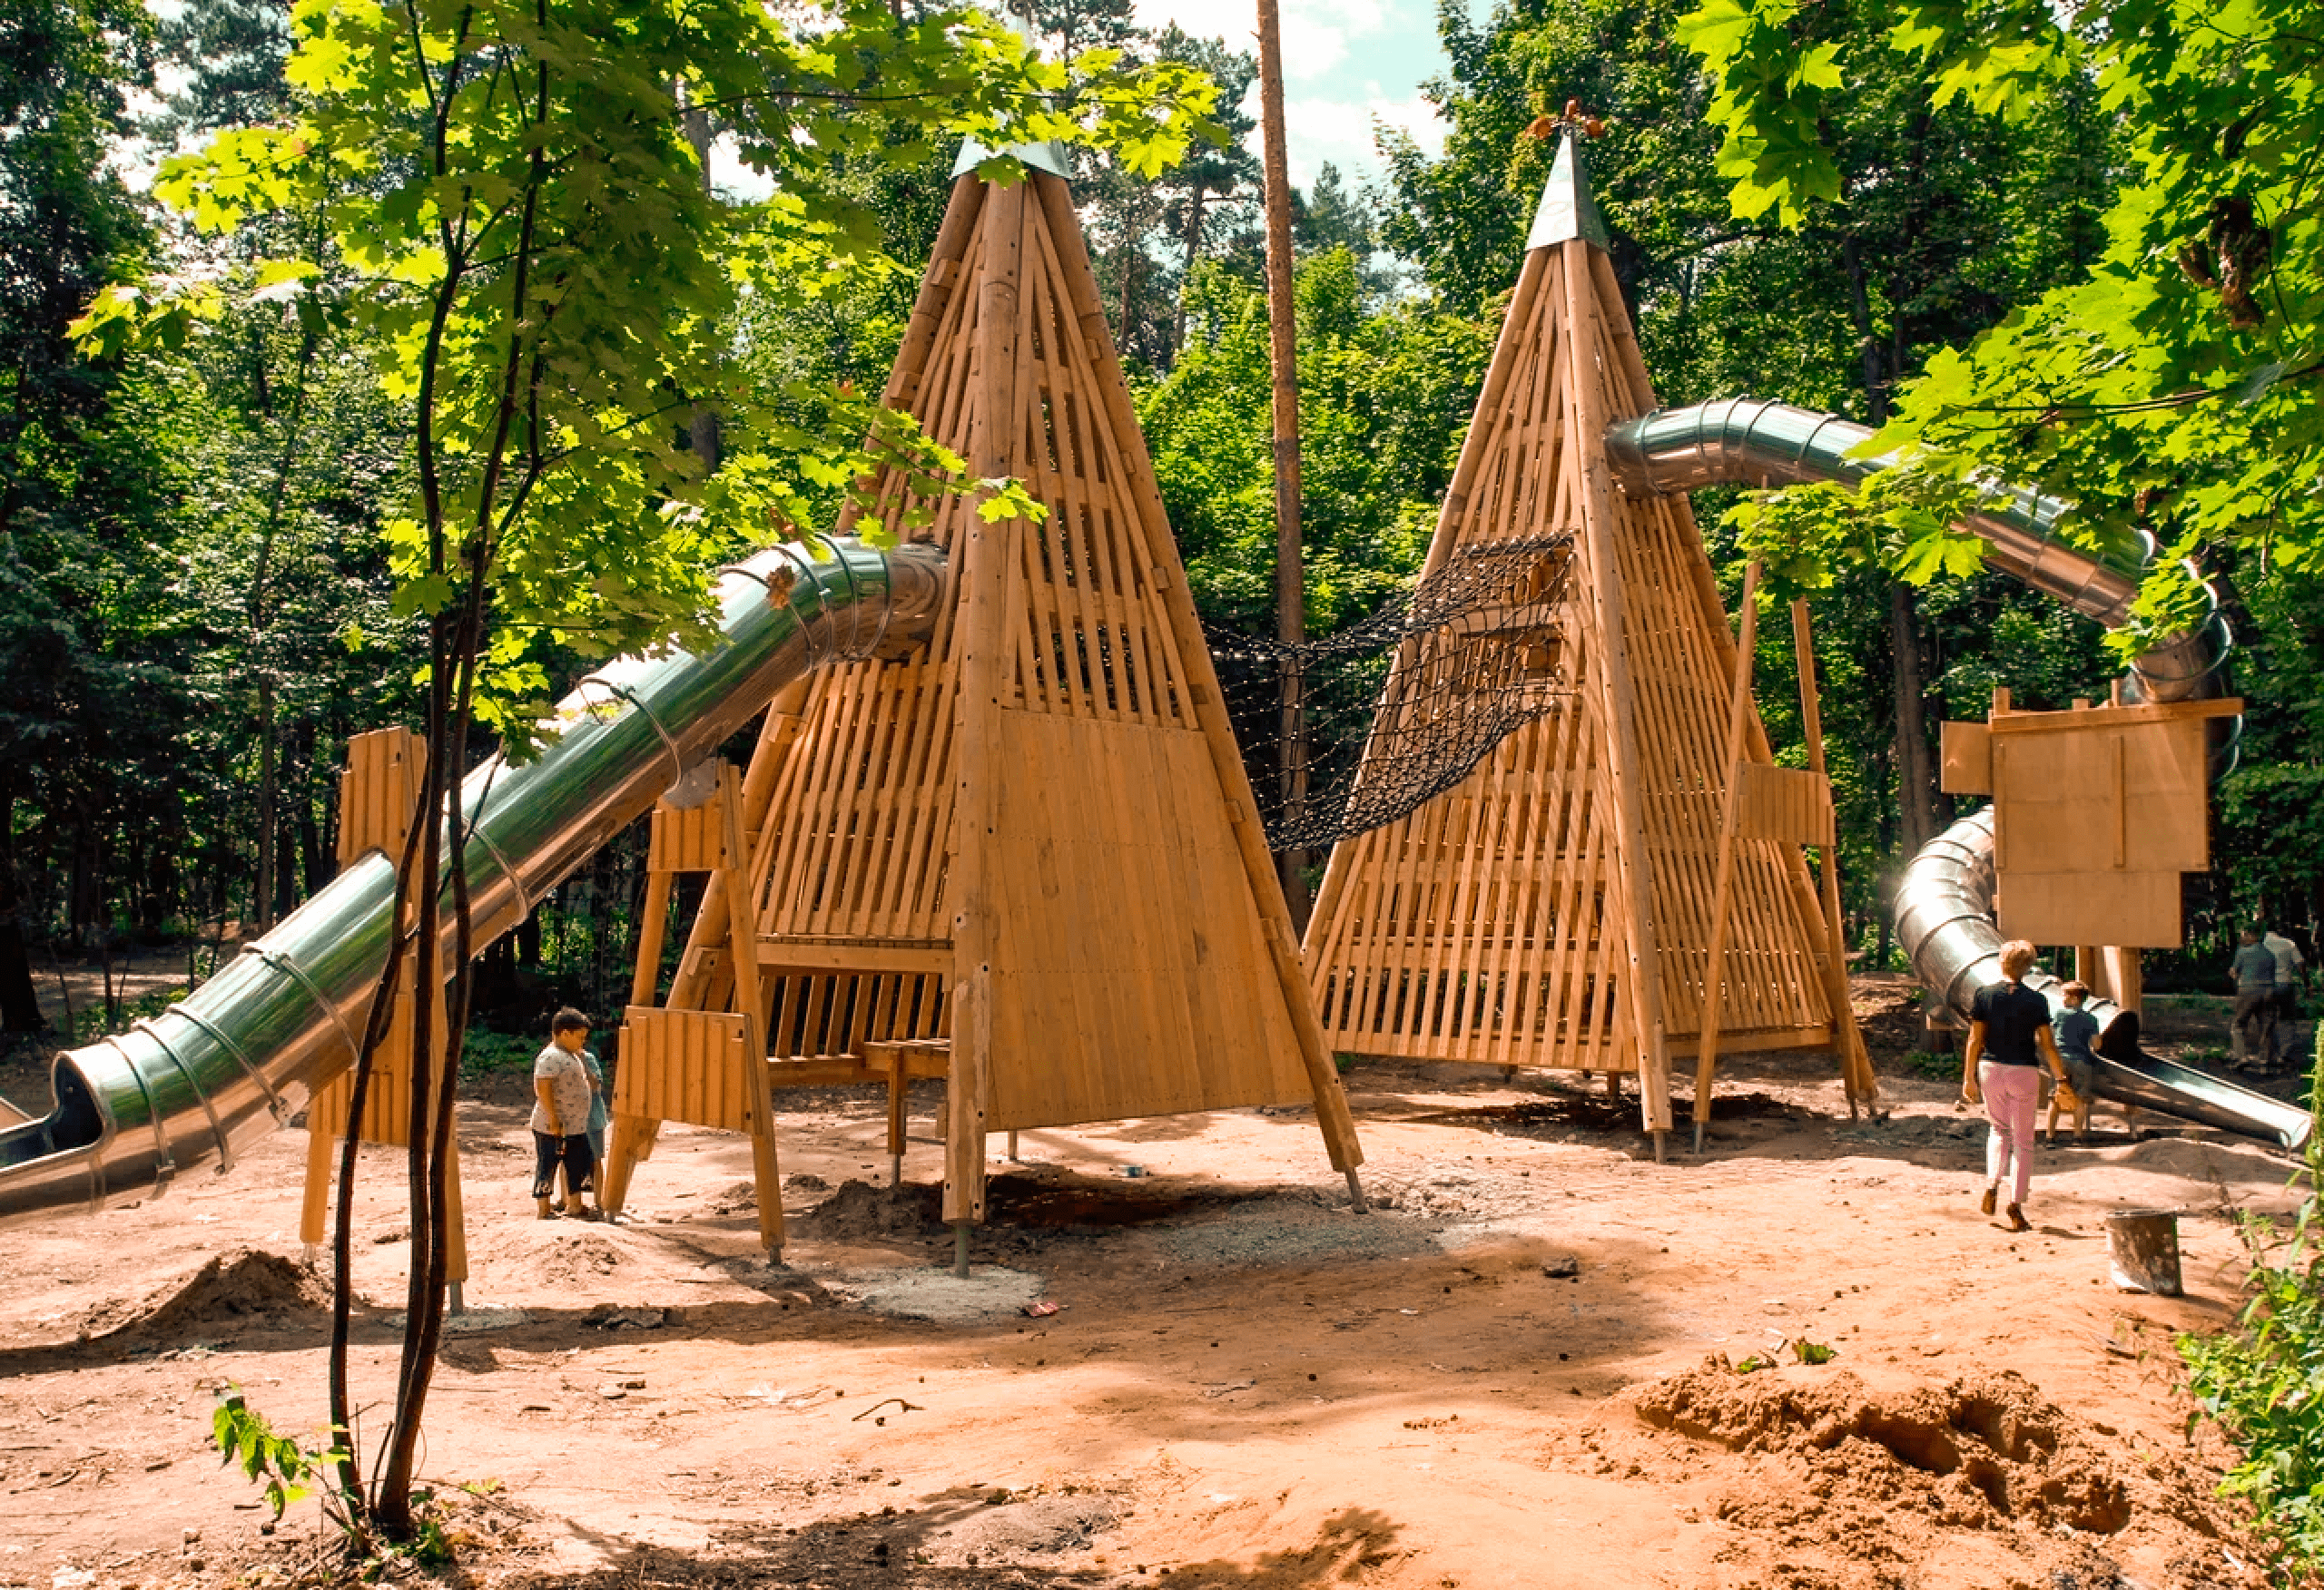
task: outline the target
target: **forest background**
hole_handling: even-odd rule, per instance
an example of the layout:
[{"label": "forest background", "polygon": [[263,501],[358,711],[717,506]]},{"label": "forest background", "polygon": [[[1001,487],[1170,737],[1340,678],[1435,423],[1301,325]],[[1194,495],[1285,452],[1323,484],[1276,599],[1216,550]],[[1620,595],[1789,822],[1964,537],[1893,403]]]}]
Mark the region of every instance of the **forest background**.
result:
[{"label": "forest background", "polygon": [[[162,344],[94,351],[67,334],[103,283],[140,273],[184,278],[282,251],[271,221],[199,237],[152,201],[131,174],[217,130],[266,125],[286,113],[289,5],[280,0],[191,0],[166,24],[133,0],[0,0],[0,1027],[51,1035],[67,1023],[53,970],[137,944],[182,946],[198,980],[228,935],[263,928],[330,879],[340,756],[350,734],[419,717],[419,621],[396,604],[385,532],[412,493],[414,437],[375,384],[360,330],[293,290],[259,296]],[[2093,270],[2132,161],[2121,120],[2089,74],[2063,71],[2011,84],[2012,111],[1966,96],[1932,106],[1937,61],[1880,47],[1894,8],[1830,0],[1793,25],[1851,54],[1849,91],[1816,107],[1834,172],[1814,202],[1738,219],[1721,149],[1721,77],[1680,39],[1693,0],[1516,0],[1476,19],[1456,2],[1439,19],[1452,69],[1426,90],[1448,125],[1441,157],[1383,130],[1385,178],[1357,191],[1328,168],[1295,204],[1307,631],[1324,635],[1372,613],[1414,575],[1475,398],[1551,151],[1527,128],[1570,96],[1610,121],[1587,159],[1654,383],[1667,404],[1747,392],[1885,423],[1906,384],[1973,339]],[[1061,0],[1038,9],[1049,42],[1196,65],[1218,80],[1227,134],[1151,176],[1078,155],[1076,190],[1165,496],[1206,619],[1220,629],[1270,633],[1275,547],[1256,165],[1239,111],[1255,64],[1227,42],[1136,27],[1127,0]],[[1812,592],[1852,941],[1873,967],[1893,961],[1884,900],[1902,861],[1955,813],[1935,785],[1937,723],[1982,716],[1996,684],[2034,707],[2099,694],[2118,667],[2090,624],[2009,579],[1935,565],[1917,585],[1856,563]],[[2241,765],[2221,787],[2212,874],[2190,883],[2188,949],[2149,958],[2154,985],[2218,986],[2235,918],[2260,913],[2312,947],[2324,889],[2322,576],[2260,542],[2218,543],[2207,554],[2241,645],[2235,667],[2250,711]],[[950,158],[896,169],[866,159],[858,176],[893,268],[820,305],[744,303],[726,330],[735,368],[770,390],[881,387],[944,201]],[[490,956],[479,997],[487,1020],[521,1031],[556,1002],[614,1010],[625,990],[644,880],[642,830],[605,850]],[[582,653],[540,633],[520,660],[553,697],[586,668]],[[1740,564],[1723,500],[1696,505],[1731,594]],[[1780,758],[1800,760],[1791,692],[1770,686],[1760,703]],[[1788,682],[1787,636],[1768,630],[1762,679]],[[803,504],[803,523],[836,510],[836,493]],[[80,1010],[83,1030],[123,1013]]]}]

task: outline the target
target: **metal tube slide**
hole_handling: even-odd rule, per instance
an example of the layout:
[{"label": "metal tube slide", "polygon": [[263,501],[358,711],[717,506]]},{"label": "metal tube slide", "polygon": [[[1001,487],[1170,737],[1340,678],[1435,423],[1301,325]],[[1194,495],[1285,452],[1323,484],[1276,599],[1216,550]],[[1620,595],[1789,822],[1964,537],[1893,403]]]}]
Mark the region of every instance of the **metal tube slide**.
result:
[{"label": "metal tube slide", "polygon": [[[1647,416],[1611,427],[1605,437],[1610,467],[1627,492],[1670,495],[1719,484],[1790,485],[1828,481],[1855,486],[1898,462],[1896,456],[1850,456],[1873,433],[1842,417],[1767,400],[1738,398]],[[1956,822],[1914,858],[1894,900],[1900,938],[1918,977],[1965,1021],[1977,988],[2002,980],[1994,913],[1994,834],[1990,809]],[[2072,545],[2057,533],[2072,504],[2023,488],[1993,483],[1983,504],[1959,525],[1987,543],[1987,562],[2112,629],[2127,623],[2142,570],[2156,553],[2152,538],[2137,531],[2097,553]],[[2096,1091],[2104,1097],[2299,1148],[2313,1126],[2307,1111],[2141,1052],[2137,1016],[2100,999],[2087,1006],[2102,1024]],[[2233,641],[2214,597],[2205,620],[2188,632],[2165,638],[2135,659],[2122,683],[2131,702],[2199,701],[2225,693],[2225,662]],[[2231,767],[2240,721],[2229,722],[2212,746],[2215,774]],[[2026,980],[2059,1006],[2058,979],[2038,973]]]},{"label": "metal tube slide", "polygon": [[[744,724],[783,683],[828,662],[868,657],[886,641],[926,636],[947,589],[940,552],[915,546],[889,555],[848,539],[826,543],[820,557],[794,545],[770,549],[724,572],[715,594],[723,639],[707,653],[624,657],[586,679],[557,708],[558,738],[537,761],[520,766],[494,758],[465,779],[459,794],[478,947],[520,925],[542,895],[652,805],[678,777]],[[392,918],[395,861],[375,850],[353,862],[330,884],[182,1003],[127,1033],[57,1056],[52,1114],[0,1133],[0,1225],[61,1209],[95,1210],[129,1194],[160,1195],[173,1178],[209,1163],[222,1174],[254,1139],[284,1124],[354,1058],[373,987],[384,967]]]},{"label": "metal tube slide", "polygon": [[[2003,980],[1994,917],[1995,874],[1991,807],[1954,822],[1915,858],[1896,892],[1897,929],[1917,976],[1965,1020],[1977,988]],[[2139,1047],[2139,1017],[2108,999],[2093,996],[2083,1006],[2102,1027],[2095,1061],[2096,1090],[2100,1096],[2238,1133],[2262,1137],[2295,1152],[2305,1144],[2314,1125],[2309,1111],[2200,1071],[2144,1054]],[[2036,970],[2023,980],[2048,998],[2053,1014],[2063,1006],[2062,979]]]}]

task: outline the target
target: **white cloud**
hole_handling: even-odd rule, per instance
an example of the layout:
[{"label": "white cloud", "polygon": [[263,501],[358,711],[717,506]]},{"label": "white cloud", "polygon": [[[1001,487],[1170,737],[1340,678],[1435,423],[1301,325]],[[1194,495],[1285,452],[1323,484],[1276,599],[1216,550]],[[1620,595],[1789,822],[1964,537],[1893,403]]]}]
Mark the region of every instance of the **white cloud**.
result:
[{"label": "white cloud", "polygon": [[[1285,76],[1288,83],[1327,78],[1346,62],[1355,43],[1384,32],[1391,22],[1384,0],[1287,0],[1281,5]],[[1139,25],[1155,29],[1172,22],[1196,37],[1223,37],[1232,48],[1256,52],[1256,11],[1254,0],[1138,0],[1134,15]]]},{"label": "white cloud", "polygon": [[[1290,97],[1285,105],[1288,159],[1293,182],[1303,189],[1312,185],[1324,162],[1334,163],[1352,184],[1362,178],[1379,174],[1384,169],[1375,142],[1374,122],[1404,132],[1433,156],[1442,152],[1445,129],[1432,105],[1415,94],[1394,100],[1376,93],[1359,100]],[[1259,144],[1255,133],[1250,144],[1256,152]]]}]

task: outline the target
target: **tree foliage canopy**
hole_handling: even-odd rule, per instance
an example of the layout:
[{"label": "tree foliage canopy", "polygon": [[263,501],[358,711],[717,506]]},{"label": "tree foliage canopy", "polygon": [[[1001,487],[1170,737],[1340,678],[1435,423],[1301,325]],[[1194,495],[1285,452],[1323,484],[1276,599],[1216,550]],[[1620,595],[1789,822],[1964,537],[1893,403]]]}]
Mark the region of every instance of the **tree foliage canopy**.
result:
[{"label": "tree foliage canopy", "polygon": [[2086,537],[2112,518],[2147,525],[2164,546],[2140,607],[2149,627],[2183,624],[2201,599],[2179,560],[2235,549],[2311,572],[2324,564],[2324,407],[2317,399],[2324,358],[2324,37],[2302,0],[2095,0],[2065,8],[2032,0],[1902,5],[1888,26],[1824,36],[1819,7],[1786,0],[1709,0],[1683,20],[1681,35],[1709,66],[1714,89],[1708,113],[1724,134],[1718,160],[1736,213],[1801,227],[1851,200],[1831,126],[1861,82],[1901,58],[1923,69],[1932,113],[1961,109],[2008,124],[2033,125],[2062,83],[2089,82],[2110,122],[2121,162],[2098,255],[1979,336],[1932,358],[1873,447],[1921,448],[1918,467],[1934,476],[2036,481],[2083,504]]}]

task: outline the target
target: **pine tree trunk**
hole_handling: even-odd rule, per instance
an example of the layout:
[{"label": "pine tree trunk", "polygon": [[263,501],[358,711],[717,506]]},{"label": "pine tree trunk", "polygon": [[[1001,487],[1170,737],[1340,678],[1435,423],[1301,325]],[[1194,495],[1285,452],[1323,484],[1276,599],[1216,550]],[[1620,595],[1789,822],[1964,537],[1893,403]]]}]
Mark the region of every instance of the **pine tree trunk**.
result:
[{"label": "pine tree trunk", "polygon": [[[1278,640],[1291,644],[1304,641],[1304,575],[1301,526],[1300,437],[1295,355],[1295,312],[1280,21],[1276,0],[1258,0],[1259,66],[1264,146],[1266,284],[1269,313],[1275,496],[1277,525],[1276,625]],[[1304,802],[1307,772],[1301,678],[1294,663],[1285,662],[1280,674],[1277,774],[1281,804],[1288,813]],[[1304,933],[1311,904],[1304,878],[1305,852],[1286,851],[1278,858],[1281,879],[1295,929]]]}]

